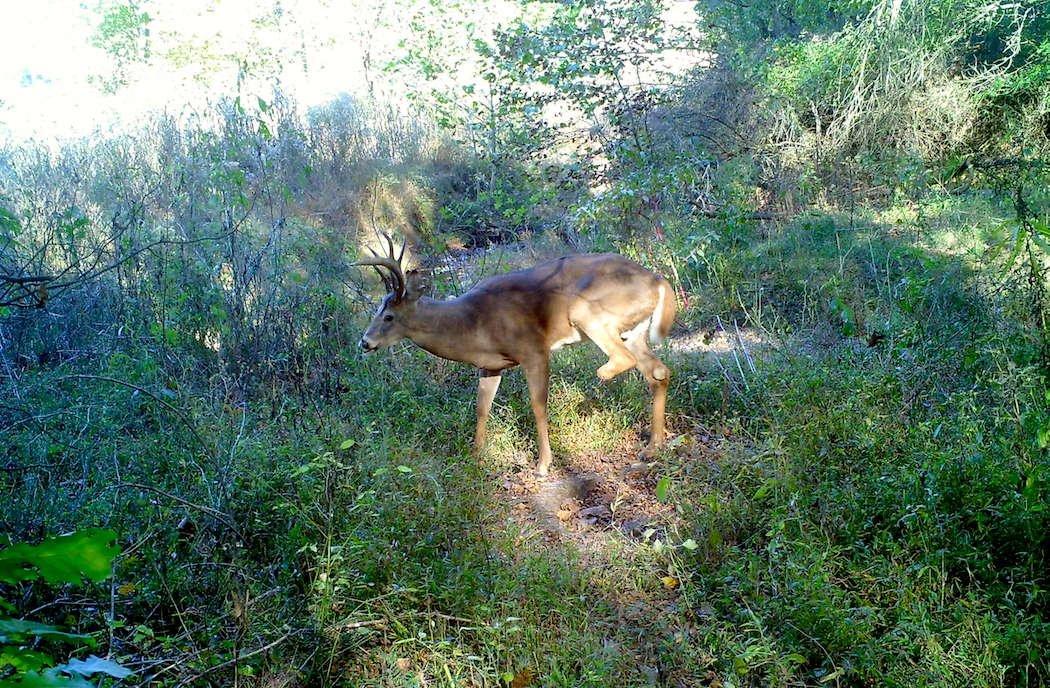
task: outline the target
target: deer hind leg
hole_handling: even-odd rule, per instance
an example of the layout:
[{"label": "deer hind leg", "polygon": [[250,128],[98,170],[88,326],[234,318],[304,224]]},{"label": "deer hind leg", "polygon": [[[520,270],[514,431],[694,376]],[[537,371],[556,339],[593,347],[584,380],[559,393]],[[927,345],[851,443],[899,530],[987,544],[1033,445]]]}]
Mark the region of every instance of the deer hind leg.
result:
[{"label": "deer hind leg", "polygon": [[477,421],[474,442],[474,453],[479,455],[485,445],[487,422],[490,414],[492,403],[501,382],[501,373],[485,370],[481,370],[479,379],[477,401]]},{"label": "deer hind leg", "polygon": [[643,331],[639,336],[627,340],[625,344],[638,361],[637,366],[646,379],[652,395],[652,415],[650,441],[645,453],[650,454],[663,445],[666,439],[665,424],[665,408],[670,372],[666,365],[658,358],[652,354],[645,339],[646,335]]},{"label": "deer hind leg", "polygon": [[625,345],[618,333],[612,332],[599,322],[585,324],[576,322],[577,327],[608,356],[609,361],[597,369],[597,375],[602,381],[607,381],[636,366],[637,360],[634,354]]}]

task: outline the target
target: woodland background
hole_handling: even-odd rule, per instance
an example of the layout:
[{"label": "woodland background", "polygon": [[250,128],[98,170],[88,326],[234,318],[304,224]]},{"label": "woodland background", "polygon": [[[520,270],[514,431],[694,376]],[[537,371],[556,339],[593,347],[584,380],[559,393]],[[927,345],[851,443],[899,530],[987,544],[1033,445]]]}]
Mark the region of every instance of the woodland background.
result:
[{"label": "woodland background", "polygon": [[[283,54],[266,37],[295,34],[296,10],[262,2],[243,45],[162,32],[163,3],[113,1],[94,6],[91,40],[110,62],[93,87],[118,97],[160,64],[175,65],[191,84],[234,73],[224,95],[154,114],[133,126],[47,144],[8,137],[0,147],[0,526],[0,680],[3,685],[682,686],[848,685],[1037,686],[1050,682],[1050,427],[1048,301],[1050,215],[1050,8],[1036,0],[783,0],[434,3],[409,1],[372,6],[357,26],[365,90],[304,108],[274,78],[281,65],[307,55],[307,38]],[[535,449],[523,380],[512,375],[497,401],[491,450],[479,460],[469,457],[475,372],[406,347],[364,359],[355,345],[380,293],[378,281],[350,265],[381,228],[409,238],[413,260],[434,270],[438,294],[458,294],[483,275],[570,251],[618,251],[668,276],[678,291],[681,315],[663,356],[672,368],[669,447],[645,473],[617,478],[639,445],[647,397],[639,377],[599,386],[594,347],[563,351],[555,360],[551,405],[555,462],[565,472],[604,465],[609,489],[597,505],[556,499],[549,514],[523,477]]]}]

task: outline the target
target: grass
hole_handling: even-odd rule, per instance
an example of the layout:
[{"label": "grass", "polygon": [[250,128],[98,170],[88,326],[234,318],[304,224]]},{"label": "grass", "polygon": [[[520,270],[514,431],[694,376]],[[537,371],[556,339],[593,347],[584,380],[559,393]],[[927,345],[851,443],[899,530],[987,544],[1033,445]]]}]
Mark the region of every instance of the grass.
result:
[{"label": "grass", "polygon": [[[481,461],[469,457],[475,377],[464,367],[439,365],[418,350],[366,358],[343,352],[342,397],[222,405],[181,389],[160,396],[187,411],[184,421],[148,396],[114,384],[59,381],[41,372],[33,393],[51,416],[19,428],[7,460],[33,468],[5,473],[1,494],[4,530],[19,537],[103,524],[123,534],[112,588],[88,588],[88,607],[61,596],[50,609],[158,684],[230,685],[233,670],[243,685],[456,686],[1038,685],[1050,679],[1047,584],[1048,514],[1045,381],[1037,374],[1031,331],[977,238],[997,236],[998,210],[984,200],[935,199],[925,205],[845,215],[813,212],[778,227],[725,231],[693,259],[678,266],[693,299],[679,327],[686,332],[736,320],[774,344],[748,368],[687,351],[665,353],[674,372],[669,411],[676,439],[632,495],[662,505],[645,534],[583,529],[565,536],[516,508],[505,483],[533,459],[532,420],[520,374],[505,379],[491,424],[491,446]],[[647,395],[638,378],[601,386],[592,372],[601,362],[596,351],[580,347],[561,352],[553,373],[552,422],[557,465],[572,468],[591,456],[626,455],[645,426]],[[104,374],[152,391],[170,389],[158,365],[114,360]],[[245,660],[210,670],[238,654]],[[47,593],[33,590],[26,607]]]}]

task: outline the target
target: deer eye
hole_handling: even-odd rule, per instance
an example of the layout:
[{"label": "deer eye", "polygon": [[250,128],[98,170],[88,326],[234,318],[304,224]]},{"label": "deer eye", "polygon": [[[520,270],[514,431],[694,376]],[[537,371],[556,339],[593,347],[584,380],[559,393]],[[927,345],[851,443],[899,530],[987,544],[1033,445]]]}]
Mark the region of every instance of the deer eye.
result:
[{"label": "deer eye", "polygon": [[383,320],[386,322],[391,322],[394,318],[394,316],[390,314],[387,314],[383,316]]}]

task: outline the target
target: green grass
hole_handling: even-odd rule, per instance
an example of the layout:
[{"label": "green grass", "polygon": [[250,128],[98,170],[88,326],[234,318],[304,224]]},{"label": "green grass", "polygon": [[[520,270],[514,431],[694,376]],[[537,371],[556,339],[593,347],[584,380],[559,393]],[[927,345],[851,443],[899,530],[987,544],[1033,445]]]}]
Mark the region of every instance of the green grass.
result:
[{"label": "green grass", "polygon": [[[113,361],[103,374],[146,388],[184,411],[202,439],[199,443],[183,421],[148,396],[106,382],[59,381],[42,372],[32,390],[42,418],[19,427],[6,451],[13,465],[45,466],[3,474],[3,529],[19,540],[96,524],[117,529],[123,550],[110,587],[85,588],[94,606],[53,605],[49,612],[98,639],[140,674],[171,685],[200,673],[199,685],[231,685],[231,667],[205,672],[237,654],[277,643],[239,663],[242,685],[495,686],[528,672],[543,686],[780,685],[1036,686],[1048,680],[1048,482],[1046,393],[1020,297],[996,287],[1006,276],[976,239],[995,240],[998,211],[986,202],[936,199],[925,205],[848,216],[810,213],[760,235],[754,227],[721,237],[678,267],[695,300],[679,326],[687,331],[738,318],[741,328],[763,327],[777,344],[751,370],[686,352],[665,354],[674,371],[669,412],[677,441],[656,461],[654,480],[665,477],[667,513],[648,538],[594,534],[586,551],[515,519],[500,477],[533,460],[532,421],[520,373],[506,376],[493,417],[490,448],[480,460],[469,458],[475,375],[410,350],[366,358],[343,354],[341,397],[222,404],[173,385],[146,355]],[[589,454],[621,451],[645,427],[647,394],[636,377],[602,386],[593,374],[601,359],[591,349],[571,349],[558,357],[553,376],[552,419],[556,464]],[[17,604],[34,609],[49,593],[29,589]]]}]

